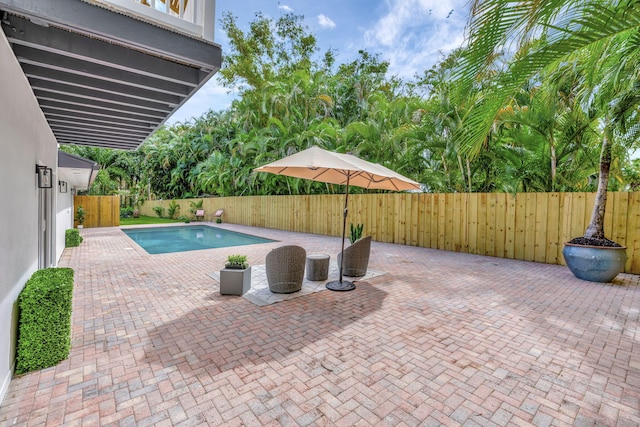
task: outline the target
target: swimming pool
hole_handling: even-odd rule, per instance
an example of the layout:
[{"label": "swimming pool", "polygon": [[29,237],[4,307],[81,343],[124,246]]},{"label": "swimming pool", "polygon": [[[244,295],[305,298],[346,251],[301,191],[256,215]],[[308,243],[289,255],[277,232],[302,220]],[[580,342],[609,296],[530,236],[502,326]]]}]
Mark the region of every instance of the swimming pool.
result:
[{"label": "swimming pool", "polygon": [[274,242],[273,240],[246,234],[203,225],[204,226],[184,226],[123,229],[123,232],[150,254],[158,254],[238,246]]}]

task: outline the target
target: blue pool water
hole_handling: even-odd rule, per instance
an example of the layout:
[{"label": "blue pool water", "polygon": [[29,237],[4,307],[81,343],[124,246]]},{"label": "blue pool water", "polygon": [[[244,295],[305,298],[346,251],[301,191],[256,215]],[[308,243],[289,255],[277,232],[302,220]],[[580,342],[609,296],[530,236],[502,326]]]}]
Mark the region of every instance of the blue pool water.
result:
[{"label": "blue pool water", "polygon": [[129,229],[122,229],[126,234],[150,254],[158,254],[216,248],[230,247],[272,242],[273,240],[203,225],[204,226],[184,226]]}]

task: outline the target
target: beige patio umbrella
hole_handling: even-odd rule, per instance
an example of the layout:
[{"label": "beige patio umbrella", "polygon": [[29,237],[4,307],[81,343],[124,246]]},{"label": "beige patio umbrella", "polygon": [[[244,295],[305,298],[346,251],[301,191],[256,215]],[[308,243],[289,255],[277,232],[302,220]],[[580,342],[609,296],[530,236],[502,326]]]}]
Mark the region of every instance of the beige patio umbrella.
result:
[{"label": "beige patio umbrella", "polygon": [[[344,260],[344,247],[348,209],[348,202],[349,186],[353,185],[369,189],[379,189],[396,191],[413,190],[420,190],[420,184],[393,171],[383,166],[360,159],[350,154],[342,154],[328,151],[315,146],[255,169],[256,172],[266,172],[333,184],[346,185],[345,202],[343,214],[343,226],[341,255]],[[333,290],[345,291],[355,289],[353,282],[343,281],[343,266],[339,265],[340,281],[328,282],[326,288]]]}]

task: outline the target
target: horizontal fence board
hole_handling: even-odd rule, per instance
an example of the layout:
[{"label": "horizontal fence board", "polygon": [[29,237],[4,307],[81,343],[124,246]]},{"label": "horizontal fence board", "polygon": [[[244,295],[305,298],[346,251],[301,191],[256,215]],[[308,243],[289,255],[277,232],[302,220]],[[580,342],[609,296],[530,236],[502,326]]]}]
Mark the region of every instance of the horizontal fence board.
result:
[{"label": "horizontal fence board", "polygon": [[[595,193],[463,193],[441,194],[419,193],[396,193],[392,194],[350,194],[347,224],[347,236],[350,224],[364,224],[364,235],[371,235],[375,241],[405,244],[436,249],[564,265],[562,253],[563,244],[572,238],[582,236],[590,219]],[[215,210],[224,209],[223,222],[325,235],[340,236],[342,232],[344,201],[344,195],[271,196],[258,196],[211,198],[204,199],[205,221],[214,221]],[[640,274],[640,193],[609,193],[605,221],[605,234],[611,239],[627,246],[628,261],[624,272]],[[140,212],[154,217],[153,206],[167,207],[170,201],[146,201]],[[189,205],[192,200],[177,200],[181,207],[180,214],[189,216]],[[113,212],[119,212],[119,198],[117,208],[113,205]],[[91,214],[88,208],[87,221]]]}]

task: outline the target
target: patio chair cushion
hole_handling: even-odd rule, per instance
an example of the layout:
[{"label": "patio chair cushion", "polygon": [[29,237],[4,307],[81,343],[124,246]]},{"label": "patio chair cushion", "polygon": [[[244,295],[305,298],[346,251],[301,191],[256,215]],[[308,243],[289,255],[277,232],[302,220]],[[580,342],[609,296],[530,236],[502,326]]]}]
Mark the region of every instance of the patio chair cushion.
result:
[{"label": "patio chair cushion", "polygon": [[293,245],[289,245],[276,248],[267,254],[265,264],[267,279],[270,291],[276,293],[289,293],[296,292],[301,290],[304,277],[305,264],[306,260],[306,251],[301,247]]},{"label": "patio chair cushion", "polygon": [[[350,277],[360,277],[365,275],[367,271],[370,253],[371,241],[372,239],[370,235],[357,241],[348,247],[344,249],[344,255],[343,274]],[[338,266],[342,261],[341,254],[338,254]]]}]

